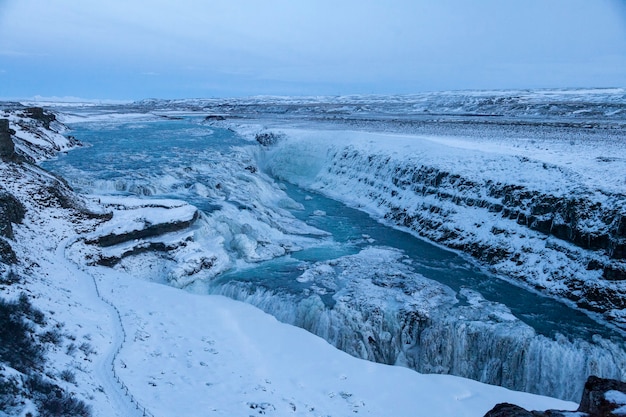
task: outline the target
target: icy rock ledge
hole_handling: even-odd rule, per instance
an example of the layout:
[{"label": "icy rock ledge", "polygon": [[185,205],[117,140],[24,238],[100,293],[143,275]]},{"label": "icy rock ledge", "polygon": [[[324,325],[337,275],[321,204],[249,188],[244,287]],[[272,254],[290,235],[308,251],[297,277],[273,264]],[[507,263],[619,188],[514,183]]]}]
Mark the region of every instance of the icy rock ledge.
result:
[{"label": "icy rock ledge", "polygon": [[592,376],[587,379],[579,408],[576,413],[566,411],[550,410],[544,412],[538,411],[534,411],[530,412],[519,406],[507,403],[498,404],[483,417],[565,417],[569,416],[590,417],[617,417],[626,415],[626,382],[608,379],[604,379]]},{"label": "icy rock ledge", "polygon": [[91,196],[93,208],[106,211],[106,221],[102,222],[72,246],[71,257],[77,262],[132,270],[135,276],[144,276],[153,272],[153,268],[161,268],[159,273],[165,276],[168,284],[177,287],[183,287],[198,279],[213,277],[224,270],[228,262],[228,257],[215,242],[204,236],[207,227],[205,218],[196,207],[178,200],[106,196]]},{"label": "icy rock ledge", "polygon": [[149,238],[185,229],[192,225],[199,218],[199,213],[196,208],[188,204],[173,200],[141,200],[129,198],[102,197],[98,200],[104,207],[112,209],[112,217],[110,221],[103,225],[93,234],[86,239],[88,244],[97,244],[102,247],[108,247],[135,240]]}]

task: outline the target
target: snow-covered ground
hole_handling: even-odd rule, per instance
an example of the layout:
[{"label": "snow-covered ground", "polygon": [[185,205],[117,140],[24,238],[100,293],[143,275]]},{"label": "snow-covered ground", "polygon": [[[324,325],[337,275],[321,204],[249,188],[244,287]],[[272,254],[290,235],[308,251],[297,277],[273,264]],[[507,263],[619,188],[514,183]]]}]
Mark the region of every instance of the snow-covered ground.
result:
[{"label": "snow-covered ground", "polygon": [[422,375],[405,368],[376,364],[354,358],[305,331],[282,323],[254,307],[219,296],[196,295],[112,272],[100,267],[95,273],[103,295],[113,301],[120,311],[128,339],[118,358],[117,371],[137,400],[155,415],[274,415],[331,416],[359,415],[430,416],[481,416],[498,402],[508,401],[533,409],[558,408],[575,409],[573,404],[506,390],[451,376]]},{"label": "snow-covered ground", "polygon": [[[107,224],[107,217],[85,214],[80,198],[65,190],[66,195],[76,198],[76,205],[70,205],[53,190],[65,189],[56,178],[31,165],[0,161],[1,188],[17,197],[27,209],[23,224],[14,225],[15,238],[10,242],[20,262],[14,266],[3,266],[4,272],[11,270],[27,278],[23,283],[3,288],[3,297],[13,297],[25,290],[35,306],[43,311],[66,335],[49,353],[48,375],[57,375],[66,369],[75,373],[75,383],[65,381],[67,388],[93,406],[94,415],[119,416],[150,415],[308,415],[315,416],[364,414],[369,415],[480,416],[499,402],[512,402],[530,409],[576,409],[576,404],[487,385],[453,376],[425,375],[403,368],[377,364],[357,359],[339,351],[314,335],[279,322],[254,307],[218,296],[199,296],[137,278],[121,269],[116,270],[87,265],[81,244],[74,243],[81,237],[102,236],[118,229]],[[168,205],[186,220],[193,213],[185,205],[173,205]],[[163,215],[152,208],[145,213],[154,219]],[[60,150],[65,144],[54,142]],[[20,415],[30,410],[27,405]],[[20,140],[29,140],[23,133]]]},{"label": "snow-covered ground", "polygon": [[[142,415],[145,409],[153,416],[236,415],[304,415],[317,416],[358,414],[363,415],[481,416],[498,402],[512,402],[530,409],[576,409],[575,404],[513,391],[451,376],[422,375],[405,368],[381,365],[357,359],[337,350],[321,339],[305,331],[281,323],[254,307],[218,296],[200,296],[150,282],[104,267],[79,268],[66,258],[64,249],[75,227],[63,217],[68,213],[34,213],[31,206],[30,215],[18,229],[16,240],[26,243],[17,247],[20,258],[39,265],[31,269],[27,288],[35,298],[35,305],[50,314],[81,342],[86,341],[92,349],[87,361],[63,353],[72,342],[68,341],[51,355],[52,370],[58,372],[68,369],[77,374],[77,385],[70,388],[94,407],[94,415],[121,416]],[[129,393],[115,380],[110,361],[119,344],[122,348],[114,363],[115,373]],[[115,311],[98,297],[93,277],[103,298],[112,303],[120,314],[121,324]]]}]

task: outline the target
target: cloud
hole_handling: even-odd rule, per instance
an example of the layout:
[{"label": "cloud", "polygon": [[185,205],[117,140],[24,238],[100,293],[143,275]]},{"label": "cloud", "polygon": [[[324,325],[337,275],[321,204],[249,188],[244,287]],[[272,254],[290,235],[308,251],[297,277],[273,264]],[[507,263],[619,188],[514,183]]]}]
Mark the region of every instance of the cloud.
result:
[{"label": "cloud", "polygon": [[0,50],[0,56],[3,56],[11,58],[44,58],[52,56],[50,53],[40,52],[27,52],[12,50]]},{"label": "cloud", "polygon": [[[315,88],[335,89],[346,86],[380,91],[386,85],[395,92],[411,92],[415,89],[484,88],[502,88],[559,82],[552,72],[556,67],[565,79],[598,83],[598,72],[607,74],[606,83],[626,82],[612,66],[626,56],[624,0],[529,0],[522,2],[443,0],[436,2],[424,0],[300,0],[214,0],[210,2],[199,0],[152,0],[148,6],[144,0],[110,0],[106,2],[88,2],[81,0],[60,0],[53,2],[34,0],[0,1],[0,50],[0,54],[16,60],[30,58],[28,71],[54,65],[60,72],[64,65],[84,78],[100,76],[95,86],[102,85],[102,74],[111,74],[109,78],[117,83],[132,83],[137,90],[159,89],[158,81],[171,83],[167,88],[196,86],[200,93],[207,93],[205,86],[245,85],[256,91],[265,87],[283,89],[266,93]],[[143,75],[143,82],[133,77],[138,74]]]}]

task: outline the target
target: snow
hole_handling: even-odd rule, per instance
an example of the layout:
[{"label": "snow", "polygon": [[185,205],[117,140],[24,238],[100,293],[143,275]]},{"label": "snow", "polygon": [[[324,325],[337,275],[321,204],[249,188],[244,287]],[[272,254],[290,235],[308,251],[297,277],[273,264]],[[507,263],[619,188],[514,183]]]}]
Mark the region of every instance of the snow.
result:
[{"label": "snow", "polygon": [[[521,141],[499,140],[489,138],[432,136],[338,130],[295,129],[284,127],[279,130],[285,134],[288,142],[277,148],[277,153],[300,157],[301,163],[288,165],[293,169],[297,169],[296,178],[314,179],[322,168],[321,158],[325,158],[329,150],[349,150],[368,155],[385,155],[401,161],[404,166],[425,165],[447,169],[453,168],[454,172],[474,180],[521,184],[543,193],[560,196],[578,192],[626,193],[626,153],[622,144],[613,142],[602,142],[602,147],[596,142],[571,145],[567,141],[547,140],[532,144]],[[282,174],[283,166],[278,166],[279,162],[272,161],[271,168]],[[602,163],[601,157],[612,156],[611,163]],[[277,158],[270,152],[269,158]],[[605,181],[613,177],[616,181]]]},{"label": "snow", "polygon": [[[150,267],[143,268],[143,276],[122,268],[114,269],[85,265],[86,245],[77,239],[101,228],[108,231],[135,230],[134,225],[123,230],[119,224],[78,215],[75,210],[36,199],[41,189],[54,184],[56,179],[37,168],[0,163],[2,185],[23,202],[27,210],[23,224],[15,225],[15,241],[11,242],[21,262],[15,268],[27,282],[9,290],[13,294],[26,289],[36,306],[61,327],[66,335],[61,346],[53,348],[49,355],[52,375],[67,369],[75,371],[77,383],[67,385],[75,394],[92,405],[95,415],[120,416],[142,415],[144,409],[154,416],[231,415],[308,415],[481,416],[498,402],[512,402],[531,409],[576,409],[576,404],[488,385],[454,376],[421,374],[405,368],[372,363],[349,356],[308,332],[282,323],[252,306],[218,296],[194,294],[148,281]],[[189,205],[163,201],[159,202],[178,217],[187,219],[194,213]],[[161,222],[168,218],[160,207],[148,207],[140,205],[146,218]],[[128,199],[128,213],[115,213],[131,220],[137,218],[132,207],[138,202]],[[385,251],[372,249],[361,256],[387,256]],[[85,349],[72,353],[70,345],[84,343]],[[330,273],[328,266],[319,265],[319,274]],[[116,197],[104,203],[113,205],[122,202]],[[477,297],[472,303],[481,304]]]},{"label": "snow", "polygon": [[580,116],[591,113],[594,120],[610,119],[616,115],[623,114],[623,99],[625,92],[624,88],[604,89],[570,89],[455,91],[429,92],[409,95],[357,95],[335,96],[260,96],[223,99],[142,100],[127,108],[154,109],[161,111],[171,111],[185,109],[201,109],[211,114],[249,114],[255,117],[271,114],[275,116],[294,115],[390,115],[394,116],[411,115],[432,115],[436,116],[455,115],[471,116],[476,115],[487,115],[524,117],[530,120],[537,117],[559,117],[565,119],[581,120]]},{"label": "snow", "polygon": [[604,396],[606,400],[619,406],[611,412],[615,415],[626,415],[626,393],[618,391],[612,390],[606,392]]},{"label": "snow", "polygon": [[92,122],[108,122],[115,123],[132,121],[155,120],[158,116],[151,114],[121,113],[117,111],[99,108],[96,108],[90,111],[84,108],[77,108],[73,106],[67,109],[64,109],[64,113],[59,113],[58,120],[63,123],[69,124],[87,121]]},{"label": "snow", "polygon": [[43,105],[49,107],[76,107],[110,105],[129,104],[129,101],[123,100],[97,99],[88,99],[72,96],[66,96],[62,97],[54,96],[43,96],[37,95],[30,98],[21,100],[21,104],[28,106],[39,106]]},{"label": "snow", "polygon": [[44,312],[55,328],[62,329],[65,338],[61,346],[56,346],[48,353],[48,360],[52,369],[47,372],[56,376],[67,369],[76,375],[76,384],[64,383],[68,388],[93,407],[96,415],[131,416],[135,415],[129,404],[121,399],[105,371],[108,354],[117,342],[116,324],[110,310],[97,299],[92,279],[65,258],[64,248],[67,242],[73,240],[80,229],[94,227],[87,221],[72,226],[72,210],[55,207],[42,208],[33,200],[42,184],[51,184],[51,178],[38,172],[37,168],[23,170],[0,162],[1,178],[11,178],[15,181],[2,184],[25,204],[27,211],[23,224],[14,226],[15,239],[12,245],[22,263],[16,267],[16,272],[27,277],[25,286],[5,288],[4,296],[24,291],[34,297],[33,304]]},{"label": "snow", "polygon": [[117,371],[141,404],[146,406],[154,415],[195,415],[206,412],[225,416],[264,413],[270,415],[391,415],[481,416],[497,402],[507,401],[538,409],[551,408],[574,409],[574,404],[510,391],[450,376],[421,375],[407,369],[376,364],[356,359],[332,347],[326,342],[303,330],[280,323],[272,317],[251,306],[218,296],[194,295],[99,268],[95,273],[103,293],[111,298],[119,309],[130,341],[121,351]]}]

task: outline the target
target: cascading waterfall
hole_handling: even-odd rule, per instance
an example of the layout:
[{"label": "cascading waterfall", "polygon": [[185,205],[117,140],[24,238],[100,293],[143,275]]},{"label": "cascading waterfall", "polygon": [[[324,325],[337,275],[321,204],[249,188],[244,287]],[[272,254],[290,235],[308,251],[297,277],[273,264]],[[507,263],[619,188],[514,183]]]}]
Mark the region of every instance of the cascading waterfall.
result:
[{"label": "cascading waterfall", "polygon": [[[358,299],[343,295],[334,298],[336,302],[331,306],[318,294],[303,297],[247,283],[229,281],[212,287],[212,292],[252,304],[273,315],[281,321],[301,327],[323,338],[338,348],[354,356],[382,363],[403,365],[424,373],[452,374],[512,389],[577,401],[588,376],[593,375],[617,379],[626,378],[626,355],[622,343],[597,336],[590,342],[579,339],[572,340],[562,335],[551,338],[536,333],[531,327],[516,319],[506,311],[502,314],[504,306],[482,300],[483,307],[446,305],[430,310],[426,309],[423,302],[400,306],[393,303],[372,303],[365,289]],[[392,288],[386,299],[396,300],[399,296]],[[370,272],[362,271],[365,276]],[[437,287],[435,283],[428,284]]]}]

